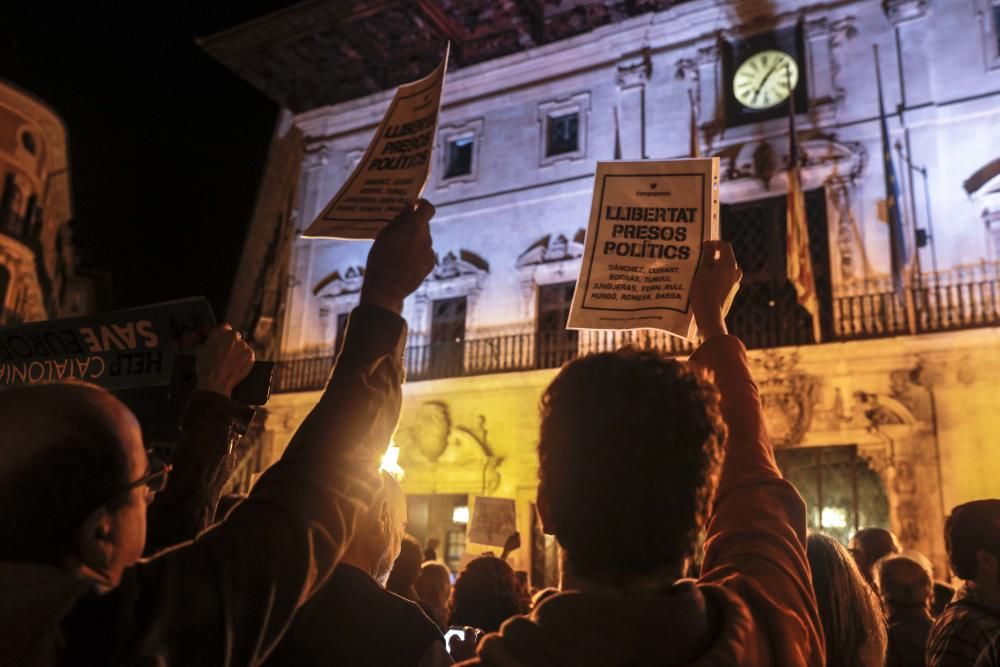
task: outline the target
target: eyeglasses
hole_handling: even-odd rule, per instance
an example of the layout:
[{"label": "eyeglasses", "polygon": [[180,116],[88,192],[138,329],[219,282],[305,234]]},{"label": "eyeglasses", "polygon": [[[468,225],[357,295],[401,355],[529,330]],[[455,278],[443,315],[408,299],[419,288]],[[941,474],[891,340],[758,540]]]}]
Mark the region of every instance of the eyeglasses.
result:
[{"label": "eyeglasses", "polygon": [[149,472],[135,481],[116,490],[112,497],[116,497],[134,488],[144,485],[147,487],[147,501],[151,502],[156,493],[163,491],[168,481],[169,473],[172,469],[172,465],[162,458],[148,450]]}]

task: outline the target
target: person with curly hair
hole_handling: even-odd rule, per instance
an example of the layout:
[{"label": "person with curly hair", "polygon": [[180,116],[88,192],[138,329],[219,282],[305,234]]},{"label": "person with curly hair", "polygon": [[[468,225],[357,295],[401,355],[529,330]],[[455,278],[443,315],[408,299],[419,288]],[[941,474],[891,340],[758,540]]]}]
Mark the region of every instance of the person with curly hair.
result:
[{"label": "person with curly hair", "polygon": [[470,561],[466,567],[458,576],[455,582],[450,603],[450,617],[449,624],[453,626],[469,626],[487,632],[497,632],[504,621],[516,615],[527,611],[522,604],[514,571],[506,561],[491,555],[485,555]]},{"label": "person with curly hair", "polygon": [[[542,396],[537,504],[544,532],[555,535],[562,550],[563,591],[546,599],[527,617],[518,616],[504,623],[499,634],[486,635],[469,665],[687,665],[825,665],[822,633],[806,555],[806,512],[801,495],[780,474],[766,430],[762,406],[742,342],[728,334],[724,318],[742,277],[729,243],[706,241],[690,293],[690,305],[704,342],[687,362],[635,349],[584,356],[564,366]],[[683,578],[701,533],[708,530],[699,580]]]}]

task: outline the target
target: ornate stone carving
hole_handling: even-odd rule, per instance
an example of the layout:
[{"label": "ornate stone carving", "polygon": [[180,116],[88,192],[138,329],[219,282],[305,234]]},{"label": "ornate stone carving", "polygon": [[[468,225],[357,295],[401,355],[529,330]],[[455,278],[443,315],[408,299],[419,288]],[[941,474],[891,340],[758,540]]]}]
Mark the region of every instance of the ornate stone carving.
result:
[{"label": "ornate stone carving", "polygon": [[473,252],[462,249],[457,253],[450,251],[438,261],[429,278],[433,280],[443,280],[457,278],[465,276],[484,276],[489,273],[489,264],[481,257]]},{"label": "ornate stone carving", "polygon": [[769,434],[776,446],[797,446],[812,424],[813,412],[818,399],[819,378],[796,370],[799,358],[797,354],[785,355],[773,350],[763,352],[761,356],[752,358],[751,363],[755,368],[754,374],[757,379]]},{"label": "ornate stone carving", "polygon": [[488,494],[496,490],[501,480],[498,469],[504,459],[494,454],[488,442],[488,434],[485,415],[478,415],[476,427],[457,425],[453,422],[448,404],[442,401],[427,401],[419,407],[412,421],[398,428],[395,440],[400,448],[400,462],[408,478],[414,477],[417,485],[433,479],[435,488],[439,488],[447,480],[459,487],[464,485],[465,492],[473,491]]},{"label": "ornate stone carving", "polygon": [[[840,142],[833,135],[807,134],[799,140],[800,167],[805,171],[829,169],[833,177],[846,178],[852,182],[863,173],[867,163],[867,153],[860,142]],[[746,178],[769,179],[779,168],[783,169],[788,163],[788,154],[783,150],[779,157],[770,143],[753,140],[727,147],[717,155],[722,159],[722,179],[727,182]]]},{"label": "ornate stone carving", "polygon": [[360,292],[364,274],[364,266],[349,266],[346,270],[333,272],[317,283],[313,290],[313,295],[322,297],[335,296],[343,294],[351,294]]},{"label": "ornate stone carving", "polygon": [[310,170],[320,168],[324,166],[329,162],[330,150],[326,144],[310,145],[306,150],[303,160],[303,166],[306,170]]},{"label": "ornate stone carving", "polygon": [[892,24],[897,25],[922,18],[926,16],[929,10],[929,0],[883,0],[883,9],[887,17]]},{"label": "ornate stone carving", "polygon": [[651,77],[653,69],[650,48],[644,47],[637,56],[624,59],[616,66],[616,84],[621,89],[644,85]]},{"label": "ornate stone carving", "polygon": [[570,238],[562,234],[544,236],[534,243],[518,257],[516,265],[519,269],[535,265],[580,258],[584,250],[585,231],[581,228]]},{"label": "ornate stone carving", "polygon": [[917,421],[931,421],[933,417],[933,406],[931,397],[926,384],[926,372],[921,362],[912,369],[893,370],[890,374],[890,395],[896,400],[903,404]]}]

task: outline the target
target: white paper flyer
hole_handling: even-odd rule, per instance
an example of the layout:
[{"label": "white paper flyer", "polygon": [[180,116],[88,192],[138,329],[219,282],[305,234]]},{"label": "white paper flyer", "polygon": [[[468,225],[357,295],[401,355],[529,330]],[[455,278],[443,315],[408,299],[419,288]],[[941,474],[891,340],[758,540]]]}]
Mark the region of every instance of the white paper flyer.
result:
[{"label": "white paper flyer", "polygon": [[429,176],[437,129],[440,104],[450,50],[450,44],[439,66],[425,78],[400,86],[366,151],[349,178],[305,232],[303,236],[349,239],[371,239],[384,226],[420,196]]},{"label": "white paper flyer", "polygon": [[577,283],[567,329],[660,329],[683,338],[694,339],[695,327],[689,301],[689,291],[700,261],[702,241],[718,238],[718,184],[719,158],[598,162],[591,212],[580,276]]}]

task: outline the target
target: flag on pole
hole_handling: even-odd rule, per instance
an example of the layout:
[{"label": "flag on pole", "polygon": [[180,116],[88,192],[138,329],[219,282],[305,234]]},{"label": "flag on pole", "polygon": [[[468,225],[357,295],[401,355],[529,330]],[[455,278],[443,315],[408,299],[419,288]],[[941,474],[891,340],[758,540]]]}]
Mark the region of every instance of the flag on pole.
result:
[{"label": "flag on pole", "polygon": [[789,280],[795,288],[797,301],[811,315],[814,342],[821,342],[821,325],[819,303],[815,285],[815,279],[810,251],[808,223],[799,169],[799,159],[795,123],[794,91],[790,79],[790,75],[786,70],[789,80],[789,160],[787,202],[786,209],[786,261]]},{"label": "flag on pole", "polygon": [[689,88],[688,93],[690,108],[690,142],[689,153],[690,157],[695,158],[701,157],[700,145],[697,121],[696,108],[693,93]]},{"label": "flag on pole", "polygon": [[622,160],[622,151],[620,135],[619,118],[617,105],[614,109],[615,140],[614,145],[614,154],[613,156],[615,160]]},{"label": "flag on pole", "polygon": [[885,186],[885,203],[886,217],[890,231],[890,242],[891,264],[896,297],[906,304],[905,275],[909,259],[901,211],[898,184],[892,160],[887,124],[884,106],[877,44],[874,48],[876,72],[883,167]]}]

